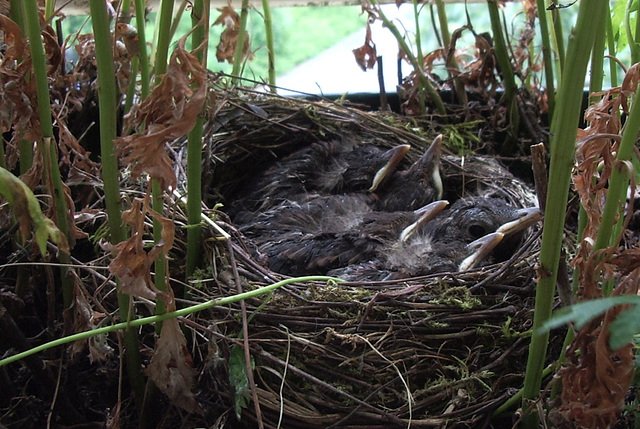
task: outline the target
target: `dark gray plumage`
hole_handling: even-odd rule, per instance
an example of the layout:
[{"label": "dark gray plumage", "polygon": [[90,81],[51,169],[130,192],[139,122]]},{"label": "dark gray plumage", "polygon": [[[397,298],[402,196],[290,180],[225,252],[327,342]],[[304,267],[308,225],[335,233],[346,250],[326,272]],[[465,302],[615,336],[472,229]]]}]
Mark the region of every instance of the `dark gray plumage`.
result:
[{"label": "dark gray plumage", "polygon": [[409,149],[409,145],[399,145],[390,149],[385,149],[369,144],[359,144],[354,141],[331,141],[329,142],[317,142],[293,153],[266,170],[249,184],[246,196],[236,199],[232,204],[232,212],[267,210],[291,199],[305,200],[307,194],[320,193],[326,195],[373,192],[388,179]]},{"label": "dark gray plumage", "polygon": [[329,271],[327,274],[352,281],[364,281],[387,280],[412,277],[441,272],[467,270],[479,264],[499,260],[504,260],[513,253],[522,240],[523,232],[541,217],[539,209],[516,209],[509,205],[502,199],[494,198],[474,197],[459,200],[446,210],[425,225],[422,230],[407,241],[389,241],[384,245],[378,247],[376,257],[361,263]]},{"label": "dark gray plumage", "polygon": [[355,194],[346,196],[315,196],[302,203],[291,201],[259,215],[252,221],[242,227],[242,231],[255,242],[260,252],[268,258],[270,268],[275,271],[290,275],[323,274],[332,269],[362,262],[376,257],[380,247],[401,237],[409,236],[435,215],[445,206],[446,202],[433,203],[416,211],[392,212],[373,211],[367,202],[367,196]]}]

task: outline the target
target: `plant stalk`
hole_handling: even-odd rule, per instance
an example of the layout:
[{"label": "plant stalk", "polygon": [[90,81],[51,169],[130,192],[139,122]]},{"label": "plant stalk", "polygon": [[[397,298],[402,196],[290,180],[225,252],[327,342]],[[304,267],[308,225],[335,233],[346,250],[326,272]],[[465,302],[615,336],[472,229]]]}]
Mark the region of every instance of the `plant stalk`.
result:
[{"label": "plant stalk", "polygon": [[[202,149],[204,118],[199,117],[188,136],[187,143],[187,217],[189,226],[187,232],[186,277],[191,277],[200,262],[201,252],[201,238],[202,228],[200,227],[202,210],[202,185],[201,181]],[[208,40],[209,16],[210,5],[208,0],[195,0],[192,15],[192,25],[195,27],[191,37],[191,47],[193,51]],[[206,69],[207,63],[207,43],[195,54]],[[188,297],[188,289],[185,287],[184,296]]]},{"label": "plant stalk", "polygon": [[444,117],[446,116],[446,110],[441,98],[437,91],[433,87],[424,73],[422,66],[413,54],[405,39],[400,32],[395,24],[388,19],[380,7],[376,0],[371,0],[371,4],[376,8],[382,21],[384,26],[388,28],[392,33],[419,77],[420,83],[427,92],[439,113]]},{"label": "plant stalk", "polygon": [[555,103],[555,80],[553,68],[553,51],[549,36],[549,31],[547,19],[547,15],[545,11],[545,7],[544,0],[536,0],[536,4],[538,12],[538,19],[542,44],[542,50],[545,73],[545,78],[547,101],[549,112],[549,116],[553,118],[553,114]]},{"label": "plant stalk", "polygon": [[[53,130],[46,60],[42,39],[38,8],[36,0],[26,0],[23,4],[23,14],[30,43],[31,57],[37,94],[38,110],[42,140],[38,142],[44,162],[43,178],[55,205],[56,223],[69,242],[69,212],[59,168],[56,142]],[[61,280],[64,309],[69,308],[73,301],[73,280],[68,274],[66,267],[61,267]],[[60,263],[65,264],[70,263],[70,255],[60,249],[59,255]]]},{"label": "plant stalk", "polygon": [[269,0],[262,0],[263,11],[268,59],[268,81],[270,92],[276,93],[276,77],[275,56],[275,52],[273,28],[271,9],[269,4]]},{"label": "plant stalk", "polygon": [[[111,242],[118,243],[125,240],[125,230],[122,224],[122,208],[120,202],[118,172],[118,165],[113,143],[117,133],[117,96],[109,22],[105,2],[101,0],[90,0],[89,4],[91,12],[96,51],[97,69],[99,83],[98,87],[102,176]],[[137,402],[141,401],[144,395],[144,381],[141,371],[141,362],[136,331],[132,329],[126,329],[124,333],[125,351],[129,380]],[[130,297],[118,291],[117,295],[121,320],[129,319]]]},{"label": "plant stalk", "polygon": [[[552,184],[547,197],[541,249],[533,327],[534,334],[530,346],[523,392],[523,409],[527,410],[531,401],[539,396],[549,336],[549,332],[535,333],[550,316],[552,309],[564,230],[564,221],[574,155],[576,134],[581,111],[584,78],[598,25],[603,25],[604,2],[600,0],[584,0],[580,2],[576,26],[570,37],[562,82],[558,94],[556,107],[551,126],[551,155],[549,184]],[[523,428],[538,428],[538,415],[534,412],[525,415]]]},{"label": "plant stalk", "polygon": [[232,81],[235,85],[241,77],[243,64],[245,58],[244,53],[245,37],[247,37],[247,32],[246,32],[249,8],[249,0],[242,0],[241,7],[239,30],[233,62],[232,73],[233,77]]},{"label": "plant stalk", "polygon": [[[516,96],[517,88],[515,81],[515,75],[511,64],[509,52],[503,31],[499,8],[496,0],[488,0],[487,3],[491,24],[494,43],[494,51],[502,76],[502,82],[504,89],[504,100],[508,110],[510,119],[510,129],[512,133],[510,140],[516,137],[518,133],[519,123],[519,114]],[[508,148],[507,153],[512,151]],[[503,148],[502,153],[506,152]]]}]

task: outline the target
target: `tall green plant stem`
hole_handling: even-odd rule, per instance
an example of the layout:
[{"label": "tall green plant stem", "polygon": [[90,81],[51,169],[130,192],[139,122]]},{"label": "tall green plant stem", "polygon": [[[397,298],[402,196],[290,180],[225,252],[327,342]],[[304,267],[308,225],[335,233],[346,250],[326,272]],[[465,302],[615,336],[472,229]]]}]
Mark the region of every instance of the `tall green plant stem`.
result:
[{"label": "tall green plant stem", "polygon": [[[556,107],[551,126],[551,137],[550,186],[546,202],[546,210],[543,231],[533,327],[534,333],[529,351],[523,394],[523,409],[527,409],[530,401],[539,396],[549,336],[548,332],[541,334],[536,330],[550,317],[552,308],[561,250],[566,206],[573,163],[575,139],[581,110],[584,77],[598,26],[603,25],[604,2],[600,0],[583,0],[580,4],[575,28],[570,37],[562,83],[559,89]],[[524,421],[524,428],[538,428],[537,412],[527,414]]]},{"label": "tall green plant stem", "polygon": [[[451,36],[448,27],[448,22],[445,5],[443,0],[436,0],[436,5],[443,45],[443,49],[445,54],[445,58],[449,76],[453,79],[454,87],[458,100],[461,104],[466,106],[468,102],[466,91],[464,86],[458,77],[458,65],[452,51],[454,47],[451,44]],[[423,58],[421,54],[419,58]],[[416,16],[416,23],[417,21],[417,14]],[[414,0],[414,4],[417,2]]]},{"label": "tall green plant stem", "polygon": [[[26,173],[32,165],[33,159],[33,146],[32,142],[22,138],[19,144],[19,170],[21,175]],[[28,267],[20,266],[17,269],[17,274],[15,292],[19,297],[24,298],[30,287]],[[21,38],[26,33],[25,28],[23,8],[23,0],[11,0],[11,10],[10,12],[11,18],[20,28],[22,33]],[[0,144],[0,166],[7,168],[3,144]],[[17,233],[17,242],[19,246],[23,246],[27,238]]]},{"label": "tall green plant stem", "polygon": [[380,7],[376,0],[371,0],[371,4],[375,7],[383,23],[383,25],[389,29],[407,57],[407,58],[418,75],[422,86],[427,92],[432,101],[435,105],[437,110],[442,116],[446,116],[446,110],[441,98],[438,93],[433,87],[424,73],[422,66],[413,54],[405,39],[395,24],[388,19]]},{"label": "tall green plant stem", "polygon": [[232,81],[236,84],[241,76],[243,63],[245,58],[244,54],[245,38],[247,35],[247,30],[246,32],[248,18],[249,6],[248,0],[242,0],[240,17],[239,30],[233,62],[232,73],[233,77]]},{"label": "tall green plant stem", "polygon": [[[612,20],[607,18],[606,22],[607,38],[607,46],[609,53],[611,57],[609,60],[610,80],[611,87],[615,87],[618,86],[617,71],[617,66],[616,62],[610,59],[616,56],[615,37],[613,30]],[[607,2],[607,16],[610,16],[610,6]]]},{"label": "tall green plant stem", "polygon": [[635,53],[637,54],[632,58],[633,64],[634,64],[640,60],[640,18],[639,20],[640,14],[640,9],[636,3],[636,15],[635,26],[634,39],[629,39],[629,44],[634,43],[636,49]]},{"label": "tall green plant stem", "polygon": [[[101,0],[90,0],[90,6],[96,51],[97,69],[99,83],[98,88],[102,176],[110,235],[112,243],[118,243],[125,240],[125,232],[122,222],[122,210],[120,202],[117,159],[115,153],[113,143],[116,137],[117,123],[117,96],[109,23],[105,2]],[[144,388],[144,382],[141,371],[141,362],[136,331],[132,329],[126,329],[124,333],[125,351],[128,375],[137,402],[143,398]],[[129,297],[118,290],[117,295],[121,320],[128,320],[130,303]]]},{"label": "tall green plant stem", "polygon": [[[36,0],[24,0],[23,14],[30,43],[31,55],[38,101],[38,110],[42,139],[38,142],[44,161],[44,173],[45,181],[50,187],[49,192],[55,204],[56,220],[57,225],[69,242],[69,212],[58,165],[58,157],[53,130],[45,53],[42,41],[38,10]],[[64,307],[69,309],[73,300],[73,281],[67,272],[67,268],[61,267],[61,279]],[[61,250],[59,254],[60,261],[64,264],[70,263],[70,255]]]},{"label": "tall green plant stem", "polygon": [[[186,277],[189,278],[194,272],[200,261],[201,232],[202,196],[201,170],[202,160],[202,146],[204,119],[200,116],[188,136],[187,145],[187,217],[189,226],[187,234]],[[203,48],[195,54],[206,69],[207,63],[207,43],[202,44],[208,40],[209,16],[210,5],[208,0],[195,0],[192,15],[192,24],[194,28],[191,37],[191,50],[203,45]],[[185,288],[184,295],[188,296],[188,289]]]},{"label": "tall green plant stem", "polygon": [[[21,174],[26,173],[32,165],[33,157],[33,151],[32,142],[22,139],[20,143],[19,165]],[[24,35],[25,33],[25,26],[23,8],[23,0],[11,0],[11,18],[20,28]],[[4,160],[4,151],[2,154],[2,163],[6,168],[6,163]]]},{"label": "tall green plant stem", "polygon": [[[420,64],[424,64],[424,58],[423,54],[422,45],[420,23],[419,14],[420,6],[418,0],[413,0],[413,6],[415,29],[416,38],[415,42],[416,46],[417,60]],[[426,112],[426,103],[424,91],[420,91],[418,92],[420,111],[422,112]]]},{"label": "tall green plant stem", "polygon": [[274,39],[273,30],[271,10],[269,3],[269,0],[262,0],[263,11],[268,59],[268,81],[270,92],[276,93],[276,78],[275,55]]},{"label": "tall green plant stem", "polygon": [[555,104],[555,81],[553,67],[553,58],[548,25],[545,5],[544,0],[536,0],[536,4],[538,12],[538,19],[542,44],[543,64],[544,62],[547,102],[550,115],[552,118]]},{"label": "tall green plant stem", "polygon": [[[620,222],[616,223],[616,218],[622,210],[628,189],[629,172],[622,162],[630,159],[638,135],[640,131],[640,92],[637,88],[630,111],[624,126],[623,134],[618,151],[616,168],[613,169],[609,183],[605,205],[600,226],[594,247],[594,251],[600,250],[616,243],[620,232]],[[604,291],[605,297],[611,293],[611,285],[610,282],[608,286]]]},{"label": "tall green plant stem", "polygon": [[564,42],[563,29],[561,17],[559,12],[560,8],[557,0],[551,0],[550,4],[553,6],[559,6],[553,8],[549,13],[552,18],[553,26],[553,36],[556,53],[557,57],[558,65],[558,78],[562,72],[565,62],[565,49]]},{"label": "tall green plant stem", "polygon": [[488,0],[487,3],[491,24],[494,42],[494,50],[496,58],[502,74],[502,80],[504,88],[505,103],[509,112],[510,120],[510,128],[512,131],[512,137],[517,136],[519,124],[519,114],[516,96],[517,87],[515,81],[515,77],[511,63],[509,52],[503,31],[498,5],[496,0]]},{"label": "tall green plant stem", "polygon": [[[595,34],[593,53],[591,56],[590,81],[589,89],[590,93],[598,92],[602,90],[604,74],[604,55],[606,36],[606,25],[600,25]],[[608,12],[604,17],[604,19],[610,20]],[[607,1],[606,11],[609,12],[609,6]]]},{"label": "tall green plant stem", "polygon": [[[171,37],[171,33],[163,29],[171,28],[171,24],[173,11],[173,0],[162,0],[160,4],[159,27],[155,65],[155,79],[157,84],[160,80],[162,75],[166,74],[169,45]],[[167,291],[166,278],[166,261],[164,253],[160,253],[154,264],[154,269],[155,273],[154,282],[157,289],[161,291]],[[157,180],[152,180],[152,209],[158,213],[162,214],[164,210],[164,203],[163,192]],[[162,224],[154,218],[153,223],[153,233],[155,242],[157,243],[162,240]],[[165,312],[165,302],[158,300],[155,307],[156,314],[161,314]],[[161,324],[156,325],[156,332],[159,333],[161,328]]]},{"label": "tall green plant stem", "polygon": [[156,82],[158,82],[161,76],[167,71],[168,49],[171,38],[171,32],[165,30],[171,27],[174,1],[170,0],[162,0],[160,4],[158,23],[158,36],[156,46],[156,53],[155,58],[154,71]]},{"label": "tall green plant stem", "polygon": [[144,0],[135,0],[135,13],[136,25],[138,33],[138,40],[140,75],[141,100],[144,100],[150,92],[150,70],[146,39],[145,30],[145,4]]},{"label": "tall green plant stem", "polygon": [[625,11],[624,25],[627,38],[631,55],[631,63],[634,64],[639,61],[640,55],[640,48],[637,42],[638,36],[638,32],[634,35],[631,29],[631,18],[630,18],[633,0],[627,0]]}]

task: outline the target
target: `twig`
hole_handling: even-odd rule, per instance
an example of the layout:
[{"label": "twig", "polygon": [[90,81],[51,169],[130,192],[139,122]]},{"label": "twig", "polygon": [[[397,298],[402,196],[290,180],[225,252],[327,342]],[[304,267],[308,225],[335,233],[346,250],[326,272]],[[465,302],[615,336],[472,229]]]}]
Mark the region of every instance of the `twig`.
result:
[{"label": "twig", "polygon": [[[247,314],[245,301],[243,299],[240,303],[242,315],[243,343],[244,347],[245,363],[247,377],[252,394],[253,402],[259,429],[264,429],[264,422],[263,422],[261,410],[251,364],[251,358],[249,340]],[[236,286],[237,293],[242,293],[242,287],[234,255],[233,246],[227,240],[230,262]]]}]

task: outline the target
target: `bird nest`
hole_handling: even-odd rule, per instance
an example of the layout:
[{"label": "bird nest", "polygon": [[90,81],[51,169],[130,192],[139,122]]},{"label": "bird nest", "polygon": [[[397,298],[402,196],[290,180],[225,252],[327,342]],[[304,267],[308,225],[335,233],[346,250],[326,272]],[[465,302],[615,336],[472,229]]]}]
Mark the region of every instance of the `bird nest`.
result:
[{"label": "bird nest", "polygon": [[[404,427],[475,426],[482,423],[522,385],[532,318],[534,263],[539,241],[537,231],[532,231],[510,260],[465,272],[451,272],[395,281],[350,283],[310,282],[289,284],[268,295],[213,309],[211,314],[199,315],[209,335],[207,377],[214,387],[206,400],[227,408],[235,406],[245,426],[254,427],[259,418],[267,427],[308,428],[347,427]],[[248,91],[217,88],[209,107],[211,116],[206,129],[205,188],[206,200],[210,207],[218,203],[227,205],[243,191],[242,184],[280,158],[312,142],[345,136],[383,146],[410,143],[409,162],[418,158],[436,134],[469,133],[467,125],[448,125],[425,119],[421,121],[385,112],[367,112],[347,103],[285,98]],[[210,213],[232,237],[223,241],[215,230],[205,230],[205,256],[212,271],[200,284],[199,293],[210,300],[252,290],[287,277],[270,271],[252,252],[252,245],[226,216],[224,207]],[[531,206],[534,202],[531,190],[490,157],[446,155],[441,159],[445,196],[451,201],[469,194],[498,194],[517,206]],[[247,335],[254,372],[254,386],[238,384],[232,356],[234,345],[241,345],[243,336]],[[186,148],[182,141],[173,144],[179,159],[185,158]]]}]

